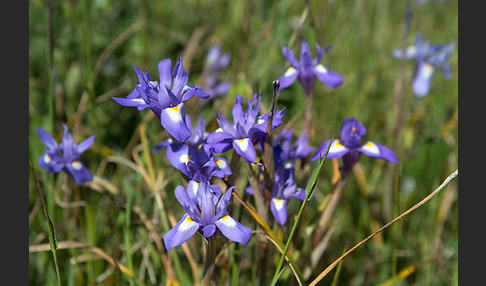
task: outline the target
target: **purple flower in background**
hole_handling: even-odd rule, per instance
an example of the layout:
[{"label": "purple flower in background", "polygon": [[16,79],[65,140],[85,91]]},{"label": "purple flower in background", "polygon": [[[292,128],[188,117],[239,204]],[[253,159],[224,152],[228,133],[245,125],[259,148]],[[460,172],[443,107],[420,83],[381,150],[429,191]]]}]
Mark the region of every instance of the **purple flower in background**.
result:
[{"label": "purple flower in background", "polygon": [[58,144],[50,134],[46,130],[39,128],[35,128],[41,141],[43,142],[46,147],[45,153],[39,158],[38,162],[40,166],[50,173],[55,173],[64,170],[68,175],[72,177],[76,184],[81,185],[87,182],[92,181],[93,177],[90,172],[80,160],[80,154],[89,148],[92,144],[95,138],[95,135],[89,137],[79,144],[79,145],[74,142],[71,134],[65,124],[63,124],[64,130],[61,143]]},{"label": "purple flower in background", "polygon": [[431,81],[436,69],[441,67],[445,78],[449,79],[452,78],[452,74],[448,60],[455,47],[455,43],[451,42],[448,44],[441,43],[431,46],[429,42],[424,40],[421,31],[416,34],[414,45],[406,48],[405,53],[400,49],[392,50],[392,56],[396,58],[404,57],[407,59],[415,59],[415,69],[412,84],[412,88],[415,95],[419,97],[423,97],[429,93],[431,86]]},{"label": "purple flower in background", "polygon": [[326,51],[330,49],[333,45],[329,45],[324,49],[322,49],[317,42],[316,45],[317,55],[315,59],[312,59],[312,54],[306,41],[303,37],[301,44],[300,61],[298,61],[290,48],[286,47],[282,47],[282,53],[291,65],[284,74],[284,75],[279,78],[280,84],[280,90],[289,86],[297,79],[298,79],[306,94],[308,96],[312,94],[316,77],[323,83],[332,88],[336,88],[343,83],[343,76],[329,69],[319,62]]},{"label": "purple flower in background", "polygon": [[204,85],[204,89],[209,96],[209,99],[213,99],[217,97],[221,96],[227,93],[230,89],[231,85],[229,81],[221,81],[220,77],[220,73],[223,69],[227,67],[230,61],[231,57],[229,53],[221,53],[221,45],[212,45],[209,49],[204,66],[203,73]]},{"label": "purple flower in background", "polygon": [[221,191],[217,185],[210,185],[208,181],[204,181],[198,184],[196,194],[181,186],[177,186],[175,190],[176,198],[186,211],[179,223],[167,232],[163,238],[167,252],[172,248],[180,245],[188,240],[198,231],[202,234],[204,238],[208,238],[216,234],[218,230],[229,239],[246,245],[250,241],[252,230],[236,221],[228,212],[226,208],[231,197],[234,187],[229,188],[221,197]]},{"label": "purple flower in background", "polygon": [[191,136],[191,132],[186,123],[184,102],[194,95],[203,98],[210,97],[199,86],[191,87],[188,84],[188,75],[182,64],[182,59],[180,56],[171,74],[171,69],[172,65],[170,59],[163,60],[158,63],[158,67],[160,82],[154,81],[150,81],[150,75],[133,65],[133,67],[138,77],[139,81],[134,90],[125,98],[111,97],[118,103],[124,106],[135,106],[140,110],[150,108],[160,120],[163,127],[178,141],[183,142]]},{"label": "purple flower in background", "polygon": [[383,159],[394,163],[398,162],[395,154],[393,150],[385,146],[371,141],[367,141],[363,144],[361,144],[361,139],[366,133],[366,129],[363,124],[354,118],[350,119],[346,116],[341,127],[341,139],[327,140],[322,143],[318,148],[315,154],[312,156],[311,161],[315,161],[320,157],[324,157],[326,151],[330,143],[331,144],[326,158],[329,159],[343,157],[343,167],[345,172],[349,172],[357,161],[358,161],[361,154],[371,157]]},{"label": "purple flower in background", "polygon": [[276,160],[276,164],[281,164],[288,168],[295,169],[295,162],[300,159],[301,160],[305,158],[312,152],[314,148],[308,145],[307,135],[303,130],[300,135],[295,142],[293,146],[291,145],[291,141],[293,137],[293,132],[289,129],[282,129],[277,140],[278,144],[277,144],[274,152]]}]

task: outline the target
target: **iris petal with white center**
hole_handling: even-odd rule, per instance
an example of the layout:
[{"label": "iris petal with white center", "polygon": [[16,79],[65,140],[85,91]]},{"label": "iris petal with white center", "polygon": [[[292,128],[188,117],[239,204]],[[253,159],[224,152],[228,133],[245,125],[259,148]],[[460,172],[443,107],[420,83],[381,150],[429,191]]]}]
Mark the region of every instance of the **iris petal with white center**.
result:
[{"label": "iris petal with white center", "polygon": [[[328,153],[326,157],[328,159],[338,158],[341,157],[347,153],[348,153],[349,149],[341,143],[339,139],[334,139],[329,149]],[[324,157],[326,151],[328,147],[331,140],[326,140],[319,146],[315,154],[312,156],[311,161],[315,161],[316,160],[320,157]]]},{"label": "iris petal with white center", "polygon": [[298,76],[300,71],[291,66],[287,70],[279,79],[280,85],[280,90],[289,86],[293,83]]},{"label": "iris petal with white center", "polygon": [[185,120],[185,108],[183,102],[175,106],[166,108],[161,111],[161,115],[160,117],[162,126],[178,141],[183,142],[188,139],[192,135],[191,130],[187,126]]},{"label": "iris petal with white center", "polygon": [[287,206],[287,201],[283,199],[276,198],[272,198],[270,205],[270,208],[272,213],[274,217],[279,223],[279,224],[283,226],[286,223],[287,219],[287,209],[286,204]]},{"label": "iris petal with white center", "polygon": [[241,243],[246,245],[249,241],[251,237],[251,233],[252,233],[251,229],[241,224],[229,215],[225,214],[223,217],[214,222],[214,223],[224,236],[231,240]]},{"label": "iris petal with white center", "polygon": [[233,146],[237,154],[238,154],[243,157],[246,161],[251,163],[255,163],[256,156],[256,152],[253,145],[250,140],[249,138],[244,138],[242,139],[238,139],[233,141]]},{"label": "iris petal with white center", "polygon": [[198,229],[200,225],[196,222],[190,218],[189,214],[185,214],[176,226],[169,230],[163,237],[165,246],[167,251],[174,247],[178,246],[190,239],[194,235]]}]

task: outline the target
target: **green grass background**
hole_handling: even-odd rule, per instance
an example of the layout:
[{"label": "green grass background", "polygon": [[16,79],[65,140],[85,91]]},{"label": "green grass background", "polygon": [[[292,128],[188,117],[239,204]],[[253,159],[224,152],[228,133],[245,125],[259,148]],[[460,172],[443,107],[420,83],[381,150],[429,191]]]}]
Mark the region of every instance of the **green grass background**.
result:
[{"label": "green grass background", "polygon": [[[232,56],[230,65],[221,76],[233,82],[229,94],[206,106],[199,106],[195,97],[185,104],[193,119],[199,114],[206,117],[209,132],[216,128],[214,109],[230,116],[236,92],[251,99],[255,91],[262,90],[262,110],[268,110],[271,104],[272,82],[285,72],[288,63],[281,53],[281,46],[290,46],[298,56],[302,36],[306,38],[315,56],[315,42],[321,45],[335,44],[323,57],[322,63],[345,77],[342,86],[332,89],[317,81],[312,109],[314,134],[309,143],[316,148],[323,140],[339,135],[339,129],[344,116],[355,117],[367,127],[366,138],[393,147],[396,138],[391,135],[394,124],[393,101],[394,88],[399,75],[400,61],[391,57],[391,49],[400,48],[404,31],[405,1],[310,1],[308,14],[304,14],[306,1],[211,0],[207,1],[111,1],[105,0],[51,1],[29,0],[29,152],[46,195],[49,214],[54,224],[58,241],[76,241],[97,247],[134,272],[136,279],[131,278],[85,247],[57,250],[63,285],[161,285],[167,281],[160,254],[146,225],[133,208],[138,207],[152,222],[157,233],[162,235],[166,226],[157,197],[161,198],[168,213],[178,220],[184,212],[173,196],[174,187],[183,183],[179,173],[170,166],[163,151],[152,155],[148,150],[167,137],[156,118],[143,111],[118,105],[110,97],[127,95],[137,81],[132,68],[133,63],[158,79],[157,62],[169,57],[174,63],[181,54],[191,82],[198,84],[206,54],[210,45],[217,43]],[[430,94],[423,98],[413,96],[410,85],[413,69],[411,61],[406,63],[402,93],[409,103],[401,107],[406,113],[396,177],[387,176],[391,163],[362,156],[359,166],[364,183],[353,175],[335,214],[336,228],[322,257],[309,276],[308,283],[346,250],[420,200],[437,187],[458,165],[458,54],[457,47],[450,57],[453,79],[447,81],[439,71],[434,77]],[[420,208],[370,241],[346,258],[340,267],[320,282],[326,285],[377,285],[388,281],[393,285],[457,285],[458,267],[458,228],[457,183],[453,181],[444,191]],[[103,187],[75,186],[64,173],[48,174],[35,162],[45,150],[33,127],[45,128],[60,141],[63,122],[67,122],[77,143],[95,133],[95,144],[81,156],[88,168],[107,182]],[[413,14],[406,45],[413,43],[415,33],[420,30],[432,43],[458,40],[458,2],[443,0],[419,5],[411,3]],[[306,207],[292,251],[301,269],[306,269],[312,252],[308,230],[313,229],[314,218],[331,185],[332,165],[330,160],[324,164],[314,198]],[[220,267],[217,274],[222,284],[259,285],[252,262],[255,252],[255,234],[248,246],[224,244],[236,252],[236,261],[228,268]],[[297,82],[279,94],[277,107],[287,107],[285,120],[297,135],[303,127],[305,96]],[[47,251],[31,251],[29,255],[29,279],[31,285],[55,285],[57,281],[51,252]],[[47,228],[40,206],[39,197],[30,174],[29,195],[29,246],[48,243]],[[161,189],[152,189],[142,176],[124,163],[106,161],[108,157],[137,163],[131,153],[141,142],[146,145],[140,154],[142,164],[147,167],[151,161],[155,173],[148,175],[153,180],[159,175]],[[195,279],[184,251],[179,247],[172,250],[169,257],[181,285],[190,285]],[[203,240],[197,234],[188,244],[197,266],[202,267]],[[234,209],[243,223],[255,229],[260,229],[245,209],[235,202]],[[288,229],[281,230],[284,243],[299,207],[298,201],[290,201]],[[383,209],[385,191],[393,192],[393,216],[388,218]],[[298,285],[290,271],[284,271],[278,285]],[[245,168],[241,168],[237,185],[242,191],[247,184]],[[402,279],[397,274],[411,266],[416,267]]]}]

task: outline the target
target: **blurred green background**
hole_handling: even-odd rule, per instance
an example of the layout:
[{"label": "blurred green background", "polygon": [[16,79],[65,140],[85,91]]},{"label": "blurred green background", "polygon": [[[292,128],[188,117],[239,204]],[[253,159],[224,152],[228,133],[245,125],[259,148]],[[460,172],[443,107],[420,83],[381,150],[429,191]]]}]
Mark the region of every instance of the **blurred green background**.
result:
[{"label": "blurred green background", "polygon": [[[198,86],[208,48],[213,44],[221,44],[223,52],[231,53],[231,64],[221,75],[233,84],[227,95],[203,106],[194,98],[185,104],[193,119],[199,114],[205,117],[210,132],[217,128],[214,110],[230,115],[236,92],[251,100],[254,92],[262,91],[262,112],[270,108],[273,81],[281,76],[289,65],[281,53],[281,47],[288,46],[298,55],[302,36],[306,38],[314,55],[316,41],[322,47],[334,44],[320,62],[344,76],[344,83],[335,90],[316,82],[312,111],[314,131],[309,145],[316,147],[324,140],[339,136],[339,129],[345,116],[357,118],[367,127],[366,138],[395,149],[400,163],[393,164],[363,156],[347,186],[335,215],[336,227],[323,256],[307,275],[308,283],[346,250],[430,193],[458,166],[458,58],[457,47],[450,57],[453,79],[447,81],[439,70],[432,79],[432,91],[423,98],[414,97],[411,88],[413,62],[408,60],[400,74],[400,60],[391,57],[391,50],[401,48],[405,29],[405,8],[408,1],[264,1],[244,0],[120,1],[97,0],[49,1],[30,0],[29,6],[29,153],[46,195],[48,211],[55,227],[58,242],[70,242],[57,252],[63,285],[158,285],[167,283],[165,264],[153,234],[162,235],[168,224],[161,215],[161,205],[177,221],[184,212],[173,196],[174,187],[182,182],[181,175],[168,164],[164,152],[151,154],[150,149],[168,136],[148,110],[141,111],[116,104],[111,96],[126,97],[137,81],[132,65],[136,65],[158,79],[157,62],[168,57],[174,62],[180,54],[191,81]],[[457,285],[458,267],[458,231],[457,182],[453,180],[438,196],[364,245],[346,259],[340,267],[320,282],[324,285],[388,285]],[[46,128],[59,142],[64,121],[68,125],[77,143],[92,135],[97,136],[94,144],[81,158],[97,179],[91,185],[75,186],[64,173],[47,174],[36,161],[45,150],[33,127]],[[458,40],[458,1],[432,1],[410,1],[413,14],[405,45],[411,45],[418,30],[433,44]],[[31,285],[55,285],[57,281],[51,253],[44,248],[48,242],[47,229],[38,194],[30,175],[29,194],[29,279]],[[318,209],[330,189],[333,167],[330,160],[324,164],[314,198],[307,206],[292,252],[302,270],[307,268],[312,251],[309,232]],[[202,238],[197,234],[188,245],[193,258],[179,246],[167,256],[181,285],[190,285],[199,278],[188,265],[202,267]],[[298,135],[303,128],[305,96],[297,81],[279,94],[277,108],[287,107],[285,122]],[[258,285],[251,263],[255,238],[246,246],[232,246],[243,259],[237,270],[219,271],[222,285],[247,284]],[[257,224],[239,204],[233,204],[244,224],[258,230]],[[289,223],[282,233],[284,242],[300,204],[291,200],[289,207]],[[291,273],[285,271],[278,285],[298,285]],[[99,250],[128,268],[134,277],[117,269]],[[245,168],[241,168],[238,189],[246,187]],[[404,124],[398,124],[397,111],[403,112]],[[404,81],[397,92],[396,85],[401,77]],[[77,246],[74,242],[96,247]],[[393,102],[398,92],[398,103]]]}]

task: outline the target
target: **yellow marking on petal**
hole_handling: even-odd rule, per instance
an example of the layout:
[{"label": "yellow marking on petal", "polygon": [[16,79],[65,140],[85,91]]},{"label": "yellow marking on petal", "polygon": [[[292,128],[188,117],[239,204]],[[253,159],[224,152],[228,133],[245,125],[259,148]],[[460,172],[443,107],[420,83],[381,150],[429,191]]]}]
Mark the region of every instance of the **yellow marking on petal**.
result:
[{"label": "yellow marking on petal", "polygon": [[47,164],[51,162],[51,158],[47,153],[44,157],[43,161]]},{"label": "yellow marking on petal", "polygon": [[227,167],[227,165],[225,161],[217,159],[216,162],[217,165],[222,169]]},{"label": "yellow marking on petal", "polygon": [[335,140],[334,143],[335,146],[343,146],[340,142],[339,140]]},{"label": "yellow marking on petal", "polygon": [[175,112],[179,112],[179,111],[181,107],[180,105],[176,105],[178,106],[170,107],[171,110]]},{"label": "yellow marking on petal", "polygon": [[374,154],[380,154],[380,151],[377,145],[370,141],[367,141],[362,148],[364,150]]},{"label": "yellow marking on petal", "polygon": [[81,170],[82,166],[80,162],[76,160],[71,163],[72,167],[76,170]]},{"label": "yellow marking on petal", "polygon": [[225,214],[220,220],[220,222],[229,227],[233,227],[236,226],[236,223],[234,219],[232,219],[229,215]]},{"label": "yellow marking on petal", "polygon": [[188,154],[182,154],[179,158],[180,162],[187,163],[192,159],[188,156],[186,155]]},{"label": "yellow marking on petal", "polygon": [[192,228],[195,223],[196,222],[189,217],[191,216],[187,216],[185,220],[179,225],[178,230],[181,231],[185,231]]},{"label": "yellow marking on petal", "polygon": [[353,133],[357,130],[356,129],[355,127],[352,127],[352,131]]},{"label": "yellow marking on petal", "polygon": [[276,198],[271,199],[273,200],[274,205],[277,210],[281,210],[283,208],[284,204],[284,200],[282,199]]},{"label": "yellow marking on petal", "polygon": [[171,121],[176,122],[182,121],[182,113],[181,111],[182,103],[178,105],[175,105],[177,106],[167,108],[167,114],[169,117]]},{"label": "yellow marking on petal", "polygon": [[244,139],[240,139],[236,140],[237,145],[239,146],[241,150],[245,152],[248,148],[249,144],[249,138],[242,138]]},{"label": "yellow marking on petal", "polygon": [[296,69],[295,68],[291,66],[291,68],[290,66],[284,74],[284,76],[289,76],[295,73],[296,71]]}]

